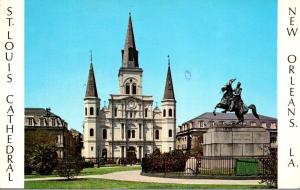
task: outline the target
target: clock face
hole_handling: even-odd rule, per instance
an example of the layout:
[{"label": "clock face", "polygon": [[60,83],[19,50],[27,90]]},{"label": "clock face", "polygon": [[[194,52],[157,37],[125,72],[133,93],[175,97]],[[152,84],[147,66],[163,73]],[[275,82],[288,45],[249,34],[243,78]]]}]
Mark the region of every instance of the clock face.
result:
[{"label": "clock face", "polygon": [[128,102],[128,105],[129,109],[133,109],[137,106],[136,105],[135,101],[131,100]]}]

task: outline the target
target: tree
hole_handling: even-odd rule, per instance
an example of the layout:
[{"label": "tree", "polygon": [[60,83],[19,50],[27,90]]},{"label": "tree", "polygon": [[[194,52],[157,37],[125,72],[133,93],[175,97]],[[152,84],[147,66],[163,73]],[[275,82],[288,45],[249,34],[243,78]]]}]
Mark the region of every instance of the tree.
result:
[{"label": "tree", "polygon": [[68,156],[62,160],[59,161],[56,168],[57,172],[59,176],[67,178],[67,180],[73,179],[75,175],[76,176],[77,176],[83,168],[83,160],[79,157]]},{"label": "tree", "polygon": [[30,174],[33,169],[35,171],[42,175],[47,175],[52,173],[57,162],[57,148],[55,143],[56,139],[56,137],[54,134],[50,133],[44,129],[37,129],[33,130],[27,130],[25,133],[25,172],[26,174]]},{"label": "tree", "polygon": [[37,172],[42,175],[48,175],[52,173],[55,167],[57,162],[57,158],[56,147],[52,145],[46,145],[39,145],[35,146],[35,148],[32,152],[32,156],[30,160],[30,162],[33,166],[33,169]]},{"label": "tree", "polygon": [[270,188],[277,188],[277,161],[278,163],[277,149],[274,149],[270,148],[269,151],[267,158],[265,158],[261,159],[262,164],[263,168],[263,172],[261,176],[261,182],[259,183],[264,183]]}]

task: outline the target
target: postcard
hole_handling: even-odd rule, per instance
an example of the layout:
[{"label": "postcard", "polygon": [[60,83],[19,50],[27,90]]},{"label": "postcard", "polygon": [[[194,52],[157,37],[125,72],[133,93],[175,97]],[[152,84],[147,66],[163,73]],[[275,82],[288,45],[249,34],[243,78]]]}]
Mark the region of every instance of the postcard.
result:
[{"label": "postcard", "polygon": [[299,14],[300,4],[299,0],[240,1],[236,0],[140,1],[127,0],[123,1],[92,0],[88,1],[64,0],[0,0],[0,53],[1,57],[0,98],[0,182],[0,188],[53,189],[162,189],[182,189],[201,188],[215,189],[300,188],[300,160],[298,103],[300,103],[298,91],[300,46],[299,28],[300,18]]}]

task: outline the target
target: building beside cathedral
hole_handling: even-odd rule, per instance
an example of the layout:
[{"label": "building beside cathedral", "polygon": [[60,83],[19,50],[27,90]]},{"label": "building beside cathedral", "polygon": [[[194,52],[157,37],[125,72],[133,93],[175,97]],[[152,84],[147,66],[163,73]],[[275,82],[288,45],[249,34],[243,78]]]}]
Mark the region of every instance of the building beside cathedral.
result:
[{"label": "building beside cathedral", "polygon": [[[192,119],[185,122],[178,127],[177,126],[176,141],[176,148],[182,150],[186,151],[196,149],[200,150],[200,154],[203,154],[202,150],[203,140],[203,134],[207,132],[209,128],[218,126],[229,125],[238,122],[238,120],[234,113],[218,113],[217,112],[215,116],[212,112],[206,112]],[[256,118],[252,113],[247,113],[244,117],[244,121],[243,125],[250,127],[256,127],[258,126],[266,129],[270,134],[271,148],[277,148],[277,119],[275,118],[263,115],[259,115],[260,120]]]},{"label": "building beside cathedral", "polygon": [[143,69],[139,66],[138,52],[135,43],[131,16],[129,16],[128,27],[126,37],[125,46],[122,52],[122,63],[120,66],[118,75],[119,85],[119,94],[110,94],[108,106],[101,107],[100,103],[101,97],[98,96],[95,75],[92,62],[90,65],[89,73],[84,101],[83,147],[82,152],[82,156],[88,159],[101,157],[115,159],[135,156],[138,160],[147,154],[152,153],[153,150],[158,149],[162,152],[167,152],[175,149],[176,137],[176,103],[171,74],[170,63],[168,65],[167,74],[165,84],[165,89],[161,89],[164,94],[161,109],[153,105],[153,96],[143,94],[143,83],[142,85]]}]

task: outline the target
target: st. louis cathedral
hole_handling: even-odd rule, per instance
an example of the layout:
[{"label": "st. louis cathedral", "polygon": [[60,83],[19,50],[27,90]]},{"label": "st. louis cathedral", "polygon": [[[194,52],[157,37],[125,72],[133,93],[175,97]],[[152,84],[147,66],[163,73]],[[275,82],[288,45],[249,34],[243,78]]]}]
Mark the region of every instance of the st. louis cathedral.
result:
[{"label": "st. louis cathedral", "polygon": [[176,103],[171,74],[170,63],[168,65],[164,94],[161,109],[153,106],[153,97],[149,95],[143,95],[142,91],[143,87],[142,82],[143,70],[139,65],[138,53],[135,43],[131,17],[130,15],[126,37],[125,46],[122,52],[122,64],[119,70],[118,76],[119,82],[119,94],[111,94],[109,100],[108,106],[101,107],[100,103],[101,97],[98,97],[96,82],[92,62],[90,66],[87,84],[86,94],[84,98],[84,110],[83,143],[82,156],[86,158],[95,158],[100,157],[117,159],[118,158],[125,158],[131,155],[135,155],[138,160],[147,154],[154,152],[153,150],[158,149],[162,152],[167,152],[175,149],[176,135]]}]

